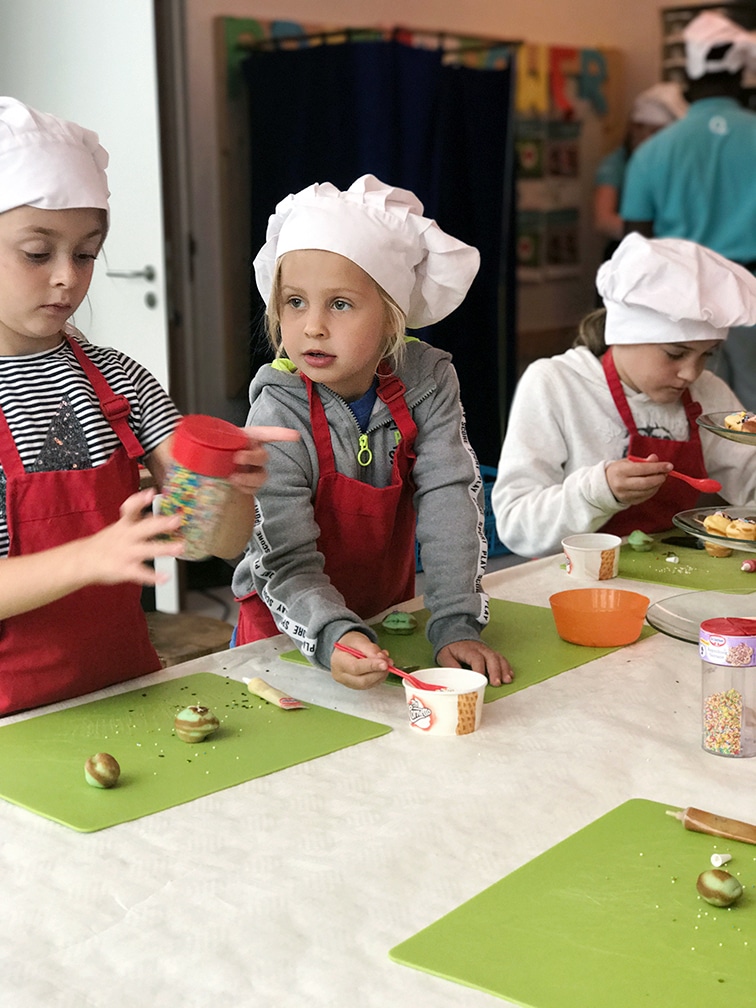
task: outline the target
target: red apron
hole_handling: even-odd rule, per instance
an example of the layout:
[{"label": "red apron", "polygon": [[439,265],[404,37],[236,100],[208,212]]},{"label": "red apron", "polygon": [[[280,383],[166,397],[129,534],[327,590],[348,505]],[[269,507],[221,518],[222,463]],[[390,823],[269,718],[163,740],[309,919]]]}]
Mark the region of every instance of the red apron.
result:
[{"label": "red apron", "polygon": [[[394,455],[391,484],[378,489],[336,471],[330,432],[322,401],[313,383],[304,375],[310,406],[310,418],[320,473],[314,501],[314,517],[320,529],[317,546],[324,559],[324,569],[331,582],[342,595],[348,608],[365,620],[385,609],[413,597],[415,577],[415,525],[413,467],[415,458],[414,445],[417,429],[404,399],[405,386],[393,373],[380,367],[377,394],[387,405],[401,437]],[[279,633],[269,609],[256,593],[241,598],[236,643],[243,644]]]},{"label": "red apron", "polygon": [[[689,427],[689,441],[678,441],[639,435],[609,348],[603,357],[602,362],[608,385],[618,411],[630,434],[628,454],[644,458],[653,452],[663,461],[673,462],[675,468],[696,477],[707,477],[696,419],[702,411],[699,403],[693,401],[687,388],[680,399],[684,405]],[[667,530],[673,527],[672,517],[680,511],[695,508],[700,492],[679,480],[667,479],[649,500],[616,513],[600,530],[624,537],[637,528],[649,533]]]},{"label": "red apron", "polygon": [[[76,696],[159,669],[160,661],[150,642],[141,602],[140,585],[126,584],[89,586],[44,606],[0,622],[0,714],[6,714]],[[125,397],[116,395],[76,341],[70,338],[69,343],[95,391],[106,418],[122,443],[105,464],[90,469],[26,473],[4,415],[0,409],[0,460],[6,475],[6,512],[10,540],[9,557],[42,551],[96,532],[119,518],[121,503],[139,487],[137,459],[144,451],[125,420],[131,410]]]}]

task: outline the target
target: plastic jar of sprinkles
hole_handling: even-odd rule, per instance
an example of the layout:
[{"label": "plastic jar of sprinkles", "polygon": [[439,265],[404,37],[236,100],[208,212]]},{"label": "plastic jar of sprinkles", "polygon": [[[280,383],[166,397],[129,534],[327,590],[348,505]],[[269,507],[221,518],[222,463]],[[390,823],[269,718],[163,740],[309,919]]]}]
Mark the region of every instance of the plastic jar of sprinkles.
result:
[{"label": "plastic jar of sprinkles", "polygon": [[750,757],[756,755],[756,619],[723,617],[706,620],[700,624],[699,647],[702,664],[702,747],[707,752],[730,757]]},{"label": "plastic jar of sprinkles", "polygon": [[160,513],[168,515],[179,514],[183,520],[179,534],[184,541],[183,559],[202,560],[212,555],[216,530],[223,519],[224,509],[232,488],[228,478],[234,470],[234,454],[248,446],[247,436],[236,426],[220,419],[198,414],[183,417],[175,430],[172,448],[173,461],[167,472],[159,505]]}]

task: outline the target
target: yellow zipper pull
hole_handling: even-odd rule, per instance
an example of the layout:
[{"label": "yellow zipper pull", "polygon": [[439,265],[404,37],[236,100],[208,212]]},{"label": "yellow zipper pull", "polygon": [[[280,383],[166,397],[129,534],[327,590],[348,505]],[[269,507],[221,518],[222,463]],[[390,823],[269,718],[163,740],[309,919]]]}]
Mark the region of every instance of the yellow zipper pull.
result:
[{"label": "yellow zipper pull", "polygon": [[368,466],[372,461],[373,456],[368,444],[368,438],[366,434],[361,434],[359,438],[359,449],[357,455],[358,464],[364,467]]}]

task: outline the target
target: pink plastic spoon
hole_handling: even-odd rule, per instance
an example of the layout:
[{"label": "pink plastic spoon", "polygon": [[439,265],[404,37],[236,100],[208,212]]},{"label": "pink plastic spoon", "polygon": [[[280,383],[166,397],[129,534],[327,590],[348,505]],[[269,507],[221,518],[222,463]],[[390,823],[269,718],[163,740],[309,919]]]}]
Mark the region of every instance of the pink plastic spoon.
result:
[{"label": "pink plastic spoon", "polygon": [[[448,688],[441,685],[427,683],[418,679],[413,675],[399,668],[389,664],[388,669],[393,673],[404,679],[417,689],[424,690],[445,690]],[[359,659],[369,657],[362,652],[336,641],[334,647]]]},{"label": "pink plastic spoon", "polygon": [[[704,493],[718,493],[721,489],[721,483],[715,480],[707,478],[697,478],[684,474],[673,469],[665,475],[678,478]],[[628,454],[627,459],[632,462],[645,462],[648,460]]]}]

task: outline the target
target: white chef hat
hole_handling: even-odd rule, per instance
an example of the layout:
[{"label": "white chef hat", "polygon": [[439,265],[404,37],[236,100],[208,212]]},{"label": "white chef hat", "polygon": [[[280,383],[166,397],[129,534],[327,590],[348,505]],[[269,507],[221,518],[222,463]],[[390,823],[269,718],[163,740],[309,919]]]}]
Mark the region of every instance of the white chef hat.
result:
[{"label": "white chef hat", "polygon": [[709,73],[727,72],[731,74],[737,73],[747,66],[752,67],[756,58],[756,47],[753,34],[749,32],[722,14],[714,11],[704,11],[688,23],[683,30],[686,53],[686,74],[692,80],[698,79]]},{"label": "white chef hat", "polygon": [[677,82],[665,81],[653,85],[639,94],[633,103],[630,117],[632,122],[645,125],[663,127],[685,116],[689,106],[683,95],[682,86]]},{"label": "white chef hat", "polygon": [[605,341],[607,345],[684,342],[700,340],[725,339],[731,326],[756,324],[756,279],[747,269],[696,243],[680,239],[648,239],[635,232],[625,237],[609,261],[603,263],[598,270],[596,286],[606,305]]},{"label": "white chef hat", "polygon": [[406,314],[408,328],[417,328],[435,323],[453,311],[463,300],[479,268],[480,256],[476,249],[448,235],[432,220],[423,216],[423,205],[412,192],[385,184],[370,173],[355,180],[348,190],[340,191],[330,183],[315,184],[282,200],[269,218],[265,244],[254,260],[257,287],[268,305],[277,261],[286,252],[305,249],[325,250],[340,254],[356,263],[383,288]]},{"label": "white chef hat", "polygon": [[62,209],[92,207],[108,210],[108,189],[105,169],[108,163],[108,154],[100,144],[96,133],[79,125],[33,109],[12,97],[0,97],[0,212],[26,205],[46,209]]}]

